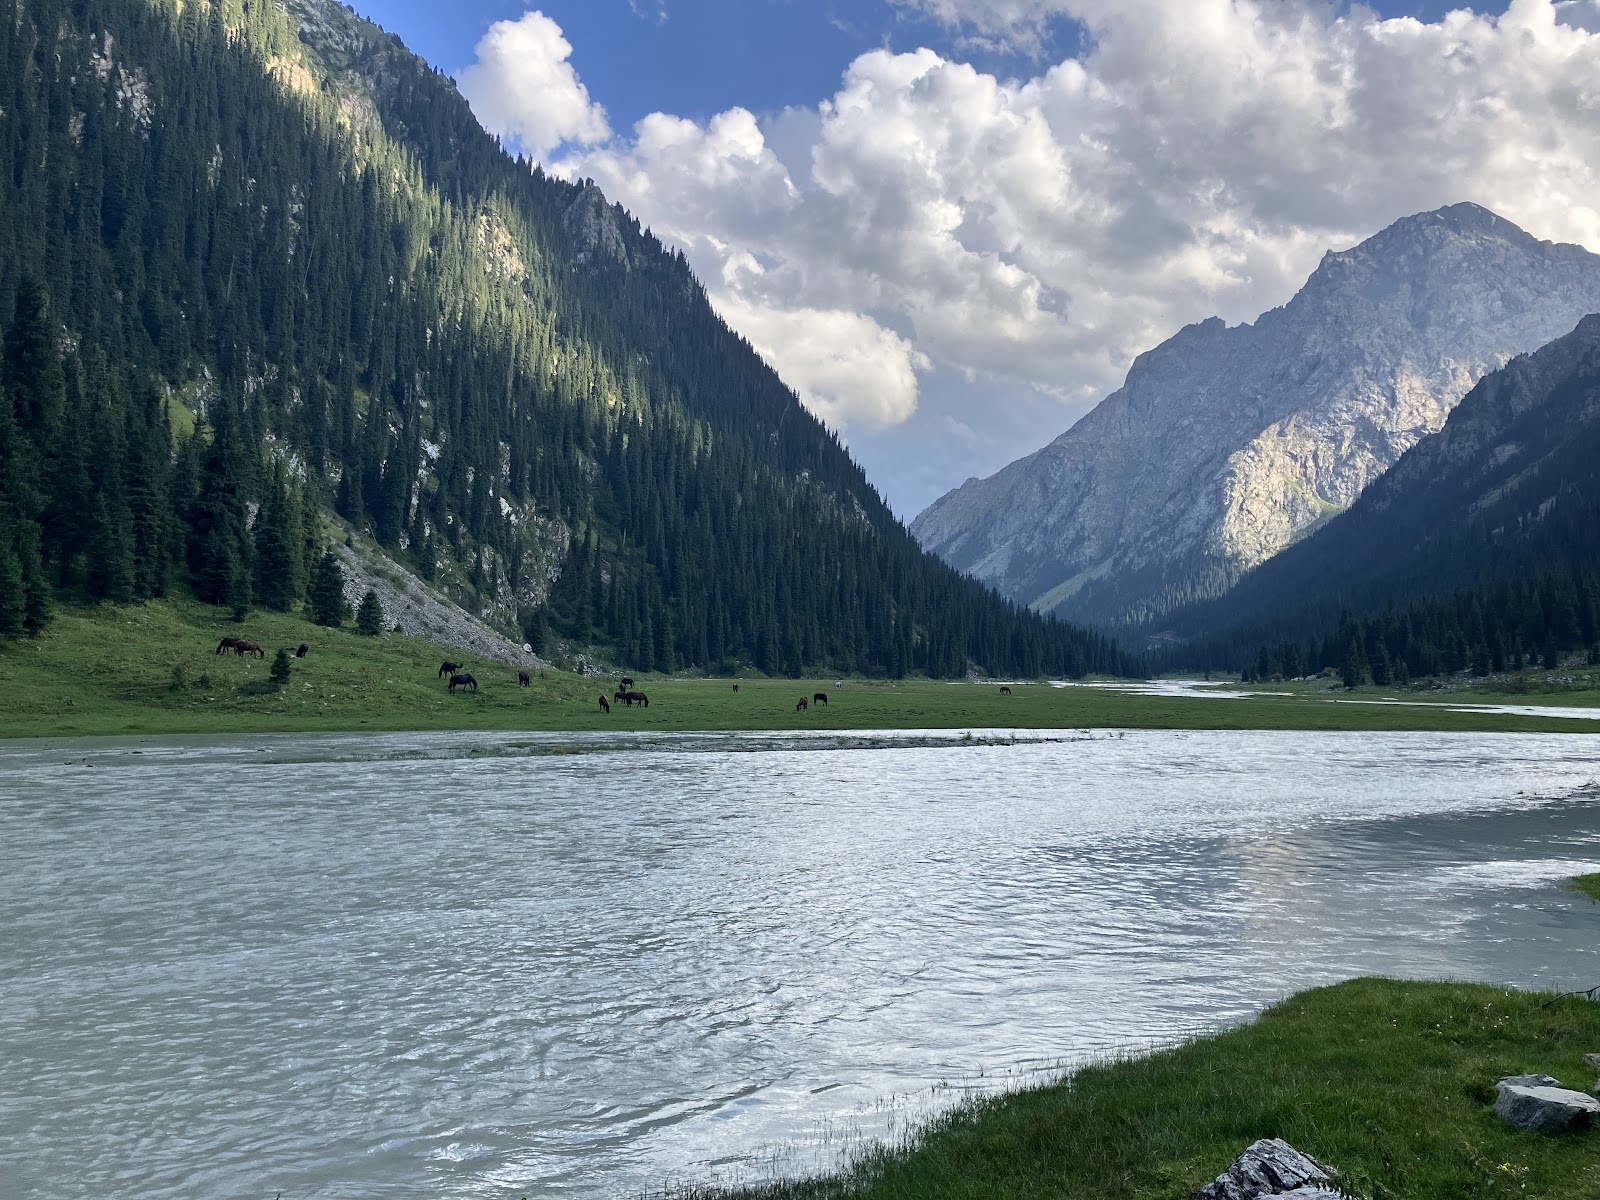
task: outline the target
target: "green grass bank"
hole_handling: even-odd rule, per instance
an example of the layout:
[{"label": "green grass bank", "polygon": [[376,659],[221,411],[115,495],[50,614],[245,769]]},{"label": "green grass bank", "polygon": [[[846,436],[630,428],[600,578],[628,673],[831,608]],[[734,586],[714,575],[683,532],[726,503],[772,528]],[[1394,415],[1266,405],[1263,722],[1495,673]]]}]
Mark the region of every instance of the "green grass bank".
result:
[{"label": "green grass bank", "polygon": [[[1600,903],[1600,874],[1585,874],[1571,878],[1567,883],[1569,889]],[[1600,1194],[1599,1188],[1596,1194]]]},{"label": "green grass bank", "polygon": [[764,1189],[680,1193],[700,1200],[1187,1200],[1257,1138],[1278,1136],[1340,1171],[1340,1188],[1371,1200],[1557,1199],[1600,1196],[1600,1129],[1556,1136],[1513,1131],[1493,1115],[1494,1081],[1508,1074],[1545,1072],[1580,1090],[1596,1075],[1581,1056],[1600,1050],[1600,1003],[1480,985],[1360,979],[1291,996],[1248,1024],[1143,1057],[1084,1068],[1061,1083],[981,1099],[961,1106],[917,1135],[908,1146],[871,1152],[850,1173]]},{"label": "green grass bank", "polygon": [[[835,690],[833,680],[741,679],[738,693],[723,679],[641,677],[652,706],[601,713],[596,699],[610,684],[558,671],[534,672],[531,688],[518,687],[515,669],[468,656],[481,690],[451,695],[436,674],[440,660],[461,654],[406,635],[365,638],[348,629],[327,630],[290,615],[255,612],[237,626],[221,610],[180,600],[125,607],[63,608],[41,638],[0,644],[0,735],[12,737],[145,734],[373,730],[822,730],[940,728],[1106,728],[1600,732],[1600,723],[1566,718],[1454,711],[1445,704],[1374,705],[1302,689],[1283,695],[1230,700],[1136,695],[1112,690],[1017,684],[1008,697],[991,684],[851,679]],[[294,662],[288,686],[275,689],[268,680],[272,650],[309,643],[309,657]],[[213,653],[219,639],[230,633],[261,642],[270,652],[267,661]],[[796,712],[798,698],[828,691],[831,703]],[[1556,704],[1582,703],[1584,698],[1563,694]]]}]

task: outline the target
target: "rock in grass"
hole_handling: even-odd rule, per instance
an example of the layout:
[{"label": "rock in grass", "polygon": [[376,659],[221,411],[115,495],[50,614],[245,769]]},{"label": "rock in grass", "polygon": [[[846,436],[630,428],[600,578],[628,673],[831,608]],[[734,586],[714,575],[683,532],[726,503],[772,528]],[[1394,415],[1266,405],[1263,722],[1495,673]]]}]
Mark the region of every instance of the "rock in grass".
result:
[{"label": "rock in grass", "polygon": [[1307,1188],[1307,1185],[1329,1182],[1332,1174],[1330,1170],[1281,1139],[1262,1139],[1250,1145],[1235,1161],[1230,1168],[1197,1194],[1196,1200],[1256,1200],[1261,1197],[1291,1194],[1305,1199],[1335,1195],[1320,1188]]},{"label": "rock in grass", "polygon": [[1539,1087],[1552,1088],[1563,1088],[1564,1084],[1559,1080],[1544,1074],[1527,1074],[1504,1077],[1499,1080],[1498,1086],[1515,1086],[1535,1088]]},{"label": "rock in grass", "polygon": [[1583,1056],[1584,1064],[1594,1067],[1600,1068],[1600,1053],[1588,1053]]},{"label": "rock in grass", "polygon": [[1524,1077],[1510,1077],[1499,1084],[1495,1112],[1502,1120],[1516,1128],[1536,1132],[1557,1132],[1588,1126],[1600,1113],[1600,1101],[1586,1094],[1557,1086],[1525,1086],[1512,1081]]}]

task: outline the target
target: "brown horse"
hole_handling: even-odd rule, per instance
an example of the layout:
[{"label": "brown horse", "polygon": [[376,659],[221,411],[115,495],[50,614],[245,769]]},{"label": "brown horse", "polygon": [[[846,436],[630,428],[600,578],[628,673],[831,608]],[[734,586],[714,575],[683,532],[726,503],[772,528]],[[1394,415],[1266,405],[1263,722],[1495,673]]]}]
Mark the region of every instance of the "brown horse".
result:
[{"label": "brown horse", "polygon": [[231,636],[226,636],[221,639],[216,649],[215,654],[220,655],[226,650],[235,649],[240,641],[239,637]]},{"label": "brown horse", "polygon": [[819,704],[825,706],[828,704],[828,695],[824,692],[818,692],[813,695],[812,699],[814,704]]},{"label": "brown horse", "polygon": [[647,708],[649,707],[649,700],[646,694],[641,691],[630,691],[623,693],[621,697],[629,708],[636,702]]},{"label": "brown horse", "polygon": [[264,648],[257,642],[240,639],[235,642],[234,648],[236,655],[241,656],[255,654],[264,659],[265,655]]},{"label": "brown horse", "polygon": [[802,695],[796,706],[796,712],[808,710],[808,699]]},{"label": "brown horse", "polygon": [[464,664],[448,661],[443,661],[439,669],[438,677],[442,677],[459,672],[462,668]]},{"label": "brown horse", "polygon": [[478,685],[474,676],[468,673],[451,674],[448,686],[448,690],[453,693],[459,685],[464,688],[470,687],[476,693]]},{"label": "brown horse", "polygon": [[623,690],[631,690],[635,682],[634,678],[624,677],[620,681],[620,685]]},{"label": "brown horse", "polygon": [[530,687],[530,675],[525,671],[519,671],[518,679],[520,687]]},{"label": "brown horse", "polygon": [[1000,686],[1000,694],[1007,696],[1012,695],[1012,689],[1008,686]]},{"label": "brown horse", "polygon": [[309,653],[309,646],[305,643],[301,643],[298,647],[295,653],[296,658],[300,658],[303,659]]},{"label": "brown horse", "polygon": [[619,687],[612,695],[612,700],[619,702],[624,702],[628,693]]},{"label": "brown horse", "polygon": [[602,693],[598,698],[600,708],[604,713],[609,714],[611,710],[611,706],[606,696]]},{"label": "brown horse", "polygon": [[732,690],[734,693],[738,693],[740,689],[740,685],[737,683],[732,684]]}]

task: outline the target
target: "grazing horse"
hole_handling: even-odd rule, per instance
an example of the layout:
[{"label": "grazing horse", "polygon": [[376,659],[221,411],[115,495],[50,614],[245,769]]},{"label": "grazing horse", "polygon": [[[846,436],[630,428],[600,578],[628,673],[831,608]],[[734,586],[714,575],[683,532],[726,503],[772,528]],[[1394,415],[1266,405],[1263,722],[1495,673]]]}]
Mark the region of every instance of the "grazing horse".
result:
[{"label": "grazing horse", "polygon": [[627,706],[631,708],[635,702],[639,703],[644,707],[648,708],[649,704],[649,700],[646,694],[641,691],[629,691],[622,694],[622,698]]},{"label": "grazing horse", "polygon": [[600,708],[604,713],[609,714],[611,710],[611,707],[607,697],[602,693],[598,698]]},{"label": "grazing horse", "polygon": [[216,649],[215,654],[220,655],[226,650],[235,649],[240,640],[237,636],[226,636],[221,639]]},{"label": "grazing horse", "polygon": [[303,658],[309,653],[309,646],[305,643],[301,643],[298,647],[295,653],[296,658]]},{"label": "grazing horse", "polygon": [[458,686],[469,687],[476,693],[478,685],[474,676],[468,673],[457,673],[450,676],[448,690],[453,693]]},{"label": "grazing horse", "polygon": [[818,692],[813,695],[813,703],[825,706],[828,704],[828,695],[824,692]]},{"label": "grazing horse", "polygon": [[448,661],[443,661],[439,669],[438,677],[442,677],[459,672],[462,668],[464,664]]},{"label": "grazing horse", "polygon": [[518,679],[520,687],[530,687],[530,675],[525,671],[519,671]]},{"label": "grazing horse", "polygon": [[613,693],[612,699],[618,702],[622,702],[626,700],[627,693],[623,689],[619,688]]},{"label": "grazing horse", "polygon": [[234,648],[236,655],[241,656],[255,654],[264,659],[265,655],[265,650],[259,643],[238,638],[235,643]]},{"label": "grazing horse", "polygon": [[632,688],[635,682],[634,678],[624,677],[620,681],[620,685],[623,690],[628,690]]},{"label": "grazing horse", "polygon": [[732,684],[732,689],[734,693],[738,693],[740,689],[740,685],[737,683]]},{"label": "grazing horse", "polygon": [[1000,694],[1008,696],[1012,694],[1012,689],[1008,686],[1000,686]]},{"label": "grazing horse", "polygon": [[796,712],[808,710],[808,699],[802,695],[796,706]]}]

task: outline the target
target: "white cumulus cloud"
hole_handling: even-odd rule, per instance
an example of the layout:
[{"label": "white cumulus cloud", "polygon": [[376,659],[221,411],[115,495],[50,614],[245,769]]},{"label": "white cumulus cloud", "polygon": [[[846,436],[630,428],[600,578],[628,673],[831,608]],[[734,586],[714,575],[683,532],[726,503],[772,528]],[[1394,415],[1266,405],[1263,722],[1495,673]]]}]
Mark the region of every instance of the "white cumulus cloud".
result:
[{"label": "white cumulus cloud", "polygon": [[569,60],[573,48],[556,22],[538,11],[528,11],[520,20],[495,22],[476,46],[477,62],[458,73],[458,85],[486,129],[517,140],[531,157],[542,158],[565,143],[589,145],[605,141],[612,135],[603,106],[593,102]]},{"label": "white cumulus cloud", "polygon": [[[1084,29],[1083,52],[1022,79],[997,79],[947,52],[873,50],[848,65],[835,92],[811,107],[760,117],[737,107],[701,123],[657,112],[622,135],[578,134],[551,169],[592,178],[666,239],[683,247],[724,313],[830,421],[862,430],[891,428],[920,447],[918,481],[879,480],[902,512],[930,500],[928,475],[942,469],[952,485],[1039,446],[1120,381],[1132,356],[1212,313],[1237,322],[1286,300],[1328,248],[1347,246],[1404,215],[1468,199],[1488,206],[1539,236],[1600,247],[1600,32],[1597,0],[1514,0],[1498,15],[1458,10],[1430,23],[1312,0],[902,0],[928,15],[988,37],[1065,16]],[[499,103],[468,93],[488,127],[508,131]],[[918,408],[918,387],[935,373],[941,381],[938,413]],[[974,430],[981,444],[949,436],[957,425]],[[568,71],[563,39],[552,60]],[[965,413],[953,380],[965,380]]]}]

